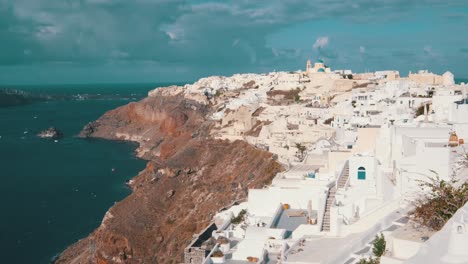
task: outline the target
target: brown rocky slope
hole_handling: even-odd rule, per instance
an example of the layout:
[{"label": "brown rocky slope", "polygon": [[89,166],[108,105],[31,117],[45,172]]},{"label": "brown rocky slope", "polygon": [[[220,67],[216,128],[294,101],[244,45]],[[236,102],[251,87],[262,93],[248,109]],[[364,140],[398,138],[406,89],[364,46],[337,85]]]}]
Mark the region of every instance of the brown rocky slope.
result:
[{"label": "brown rocky slope", "polygon": [[205,118],[212,112],[210,107],[185,98],[181,95],[175,96],[165,94],[162,88],[160,93],[136,103],[132,103],[108,112],[99,119],[86,126],[80,136],[136,141],[140,144],[137,155],[148,160],[146,168],[131,181],[132,194],[109,209],[99,227],[87,237],[72,245],[59,256],[55,263],[172,263],[181,262],[183,250],[190,242],[194,233],[199,232],[208,225],[215,213],[221,208],[246,197],[248,188],[258,188],[270,183],[274,175],[282,169],[270,153],[257,149],[243,141],[232,142],[213,139],[208,135],[213,122]]}]

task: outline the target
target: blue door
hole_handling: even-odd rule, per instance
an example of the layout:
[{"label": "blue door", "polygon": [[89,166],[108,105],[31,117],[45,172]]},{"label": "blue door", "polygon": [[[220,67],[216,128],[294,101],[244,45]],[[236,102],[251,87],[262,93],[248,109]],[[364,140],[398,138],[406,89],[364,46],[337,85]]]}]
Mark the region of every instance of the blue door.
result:
[{"label": "blue door", "polygon": [[360,167],[358,168],[358,172],[357,174],[358,180],[365,180],[366,178],[366,171],[364,167]]}]

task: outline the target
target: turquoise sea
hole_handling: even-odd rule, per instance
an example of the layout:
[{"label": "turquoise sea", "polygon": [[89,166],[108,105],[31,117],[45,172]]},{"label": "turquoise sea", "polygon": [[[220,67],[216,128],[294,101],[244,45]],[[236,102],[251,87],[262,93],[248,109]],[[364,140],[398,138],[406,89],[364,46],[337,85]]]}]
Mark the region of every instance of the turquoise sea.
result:
[{"label": "turquoise sea", "polygon": [[[109,207],[129,194],[124,183],[145,167],[145,161],[135,158],[134,154],[135,144],[94,139],[82,139],[75,137],[87,123],[96,119],[106,111],[145,97],[150,89],[164,84],[143,84],[139,85],[60,85],[53,86],[0,87],[0,97],[2,88],[9,88],[9,96],[0,99],[0,241],[1,263],[50,263],[52,259],[69,245],[86,236],[98,226]],[[36,133],[53,125],[64,133],[64,137],[57,141],[37,138]],[[21,91],[19,95],[11,96],[12,91]],[[14,101],[14,104],[5,104],[6,100]]]}]

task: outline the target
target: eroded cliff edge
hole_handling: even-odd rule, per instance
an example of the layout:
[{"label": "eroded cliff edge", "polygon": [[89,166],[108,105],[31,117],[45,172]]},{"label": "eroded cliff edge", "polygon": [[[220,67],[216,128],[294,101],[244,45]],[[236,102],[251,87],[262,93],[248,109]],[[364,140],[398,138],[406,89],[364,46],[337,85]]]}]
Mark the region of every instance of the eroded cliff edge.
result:
[{"label": "eroded cliff edge", "polygon": [[109,209],[99,227],[87,237],[72,245],[59,256],[55,263],[175,263],[181,261],[183,250],[190,242],[193,234],[199,232],[207,225],[218,210],[246,197],[248,188],[258,188],[268,184],[277,172],[282,170],[281,165],[274,159],[272,154],[256,148],[241,140],[233,141],[214,139],[209,133],[215,122],[206,118],[214,112],[214,107],[209,104],[203,104],[175,92],[178,88],[157,89],[158,90],[144,100],[126,105],[106,113],[99,119],[87,125],[80,134],[84,137],[96,137],[114,140],[130,140],[140,143],[136,154],[148,161],[147,166],[131,182],[132,194]]}]

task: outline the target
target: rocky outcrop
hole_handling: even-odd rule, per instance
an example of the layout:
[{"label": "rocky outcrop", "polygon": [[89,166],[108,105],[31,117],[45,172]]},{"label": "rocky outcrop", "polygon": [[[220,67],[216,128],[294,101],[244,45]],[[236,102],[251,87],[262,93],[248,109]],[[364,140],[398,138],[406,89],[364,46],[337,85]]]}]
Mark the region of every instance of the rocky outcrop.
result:
[{"label": "rocky outcrop", "polygon": [[41,138],[58,139],[62,137],[63,137],[63,133],[61,131],[54,127],[51,127],[47,129],[38,133],[37,135],[40,139]]},{"label": "rocky outcrop", "polygon": [[190,243],[193,235],[207,226],[216,212],[236,200],[244,199],[249,188],[258,188],[270,183],[274,175],[282,169],[270,153],[257,149],[243,141],[216,140],[210,137],[210,130],[214,123],[206,118],[213,112],[209,105],[190,100],[181,95],[174,95],[162,90],[152,92],[150,97],[139,102],[130,104],[108,112],[96,121],[87,125],[81,133],[81,137],[96,137],[117,140],[130,140],[139,142],[138,156],[148,160],[147,167],[128,183],[133,190],[132,194],[109,209],[100,226],[90,235],[71,246],[60,255],[55,263],[175,263],[181,261],[184,248]]}]

